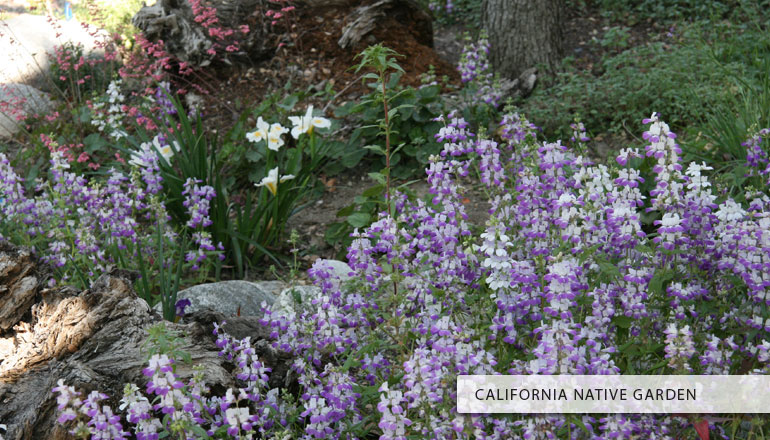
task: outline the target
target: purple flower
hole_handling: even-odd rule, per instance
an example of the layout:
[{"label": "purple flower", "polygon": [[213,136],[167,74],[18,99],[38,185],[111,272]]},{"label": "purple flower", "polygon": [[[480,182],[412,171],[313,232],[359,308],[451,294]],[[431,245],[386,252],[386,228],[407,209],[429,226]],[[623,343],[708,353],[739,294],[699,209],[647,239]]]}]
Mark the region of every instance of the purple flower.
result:
[{"label": "purple flower", "polygon": [[176,316],[181,317],[185,316],[185,311],[186,307],[191,306],[191,301],[187,298],[182,298],[175,303],[176,315]]}]

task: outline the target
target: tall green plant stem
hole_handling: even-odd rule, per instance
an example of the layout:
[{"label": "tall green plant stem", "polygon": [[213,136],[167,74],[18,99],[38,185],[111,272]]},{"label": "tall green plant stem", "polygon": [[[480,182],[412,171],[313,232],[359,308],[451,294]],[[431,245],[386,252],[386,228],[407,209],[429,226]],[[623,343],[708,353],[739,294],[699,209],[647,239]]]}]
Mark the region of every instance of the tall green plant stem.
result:
[{"label": "tall green plant stem", "polygon": [[385,156],[386,162],[386,205],[388,216],[392,218],[391,199],[391,185],[390,144],[390,126],[388,102],[386,94],[386,89],[384,73],[383,71],[381,74],[381,80],[383,97],[384,117],[385,128],[386,146]]}]

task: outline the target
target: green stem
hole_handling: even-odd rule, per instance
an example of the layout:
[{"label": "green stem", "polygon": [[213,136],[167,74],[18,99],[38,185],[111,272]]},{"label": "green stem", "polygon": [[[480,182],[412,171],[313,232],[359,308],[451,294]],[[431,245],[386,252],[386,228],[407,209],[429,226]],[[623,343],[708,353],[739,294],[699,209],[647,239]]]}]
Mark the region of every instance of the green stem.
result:
[{"label": "green stem", "polygon": [[[386,93],[385,74],[384,70],[380,72],[380,81],[382,85],[385,130],[386,140],[386,149],[385,153],[386,159],[386,205],[388,217],[393,219],[391,204],[391,176],[390,153],[390,126],[388,102]],[[398,299],[398,262],[394,261],[391,276],[393,283],[394,298]]]},{"label": "green stem", "polygon": [[391,201],[391,194],[390,190],[391,184],[390,153],[390,126],[389,115],[388,100],[386,94],[386,88],[384,72],[380,72],[380,80],[382,85],[384,116],[385,127],[386,145],[386,205],[388,216],[392,218]]}]

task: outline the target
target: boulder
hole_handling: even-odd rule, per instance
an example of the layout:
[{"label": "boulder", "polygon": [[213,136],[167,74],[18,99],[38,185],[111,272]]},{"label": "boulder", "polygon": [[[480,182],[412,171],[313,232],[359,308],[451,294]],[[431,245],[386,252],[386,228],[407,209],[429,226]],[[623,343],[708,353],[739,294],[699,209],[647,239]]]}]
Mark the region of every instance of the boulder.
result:
[{"label": "boulder", "polygon": [[289,316],[300,311],[309,309],[312,305],[312,301],[320,296],[322,291],[318,286],[297,285],[285,289],[281,292],[271,308],[272,313],[278,316]]},{"label": "boulder", "polygon": [[[296,285],[284,289],[278,294],[271,310],[274,314],[282,316],[287,316],[291,314],[309,310],[312,305],[313,300],[320,297],[322,292],[321,288],[313,285]],[[353,278],[349,265],[343,261],[326,259],[320,261],[320,263],[330,268],[332,276],[339,279],[340,287],[346,282]],[[320,265],[317,261],[314,266]]]},{"label": "boulder", "polygon": [[104,33],[95,29],[86,29],[81,24],[74,21],[62,21],[48,18],[44,16],[28,14],[22,14],[0,22],[0,83],[28,83],[38,85],[42,84],[50,66],[49,54],[54,54],[55,47],[68,43],[83,45],[85,54],[99,55],[103,50]]},{"label": "boulder", "polygon": [[340,281],[344,283],[352,278],[350,266],[346,262],[335,260],[328,259],[323,261],[333,269],[335,276],[339,277]]},{"label": "boulder", "polygon": [[17,83],[10,83],[6,84],[0,84],[0,138],[11,138],[21,130],[21,125],[26,118],[30,116],[46,114],[52,109],[52,102],[49,95],[31,86]]},{"label": "boulder", "polygon": [[[257,283],[239,280],[233,280],[197,285],[178,292],[176,300],[189,299],[191,303],[185,310],[185,314],[198,312],[204,309],[211,309],[227,317],[237,316],[262,317],[261,305],[263,302],[272,305],[276,298],[276,292],[281,286],[267,282]],[[156,305],[156,310],[160,310],[160,305]]]}]

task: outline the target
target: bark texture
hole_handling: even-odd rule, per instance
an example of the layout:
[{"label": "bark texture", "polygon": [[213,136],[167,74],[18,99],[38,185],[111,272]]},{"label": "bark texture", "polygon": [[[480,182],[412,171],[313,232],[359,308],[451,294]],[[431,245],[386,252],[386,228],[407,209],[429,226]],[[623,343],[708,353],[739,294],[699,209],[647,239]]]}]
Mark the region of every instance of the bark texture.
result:
[{"label": "bark texture", "polygon": [[[266,0],[202,0],[201,4],[216,8],[217,27],[228,29],[238,29],[240,25],[249,24],[250,32],[244,36],[237,35],[239,50],[229,54],[219,49],[215,55],[208,52],[217,45],[220,49],[225,44],[213,37],[196,20],[189,0],[159,0],[152,5],[143,7],[133,18],[133,23],[151,42],[162,40],[166,51],[176,59],[190,64],[195,67],[206,67],[216,59],[232,65],[240,58],[253,60],[270,57],[274,53],[280,39],[271,23],[272,19],[264,15],[268,10],[277,8],[276,4]],[[315,16],[318,9],[343,8],[348,10],[339,44],[343,48],[354,47],[376,29],[384,28],[386,22],[385,18],[394,18],[410,30],[420,44],[433,47],[432,19],[427,10],[414,0],[295,0],[298,10],[293,14]]]},{"label": "bark texture", "polygon": [[482,23],[487,32],[491,46],[490,57],[495,71],[510,80],[518,79],[528,69],[542,65],[552,71],[560,60],[562,52],[562,38],[561,23],[563,11],[563,0],[484,0],[482,6]]},{"label": "bark texture", "polygon": [[221,50],[217,56],[207,52],[216,45],[221,46],[226,44],[212,35],[196,21],[189,0],[159,0],[155,3],[139,10],[132,20],[133,24],[142,31],[145,37],[154,42],[163,40],[166,51],[177,59],[197,67],[206,67],[216,58],[220,58],[226,63],[232,63],[234,58],[240,56],[262,57],[274,51],[274,39],[270,38],[271,32],[270,20],[264,16],[267,10],[268,0],[216,0],[209,3],[201,1],[201,3],[215,8],[218,21],[214,26],[226,29],[237,29],[242,25],[251,22],[249,34],[235,36],[239,44],[238,52],[224,54],[224,59]]},{"label": "bark texture", "polygon": [[[160,316],[152,311],[146,302],[136,296],[131,287],[132,273],[114,271],[99,278],[89,290],[78,292],[73,289],[43,289],[40,281],[47,280],[46,267],[39,267],[28,251],[0,244],[0,315],[5,316],[4,322],[13,322],[12,327],[0,332],[0,423],[7,425],[6,440],[34,440],[71,438],[56,422],[56,399],[51,390],[60,378],[85,394],[95,389],[110,395],[109,405],[116,409],[125,383],[130,382],[144,388],[146,379],[141,372],[146,360],[147,329],[160,321]],[[194,365],[202,365],[209,385],[214,389],[222,390],[234,385],[231,373],[233,366],[220,357],[212,333],[213,323],[225,318],[211,311],[193,317],[185,324],[166,323],[167,328],[184,339],[183,350],[191,354],[192,364],[177,363],[177,371],[183,379],[191,377]],[[271,386],[285,386],[289,356],[272,350],[266,339],[269,332],[252,318],[229,318],[225,330],[235,337],[251,336],[257,352],[274,371],[271,377]]]},{"label": "bark texture", "polygon": [[370,4],[361,5],[354,9],[346,18],[341,37],[338,42],[341,48],[355,47],[363,38],[374,30],[388,16],[394,16],[399,22],[410,29],[415,35],[416,42],[433,48],[433,36],[432,19],[428,12],[413,0],[381,0]]}]

